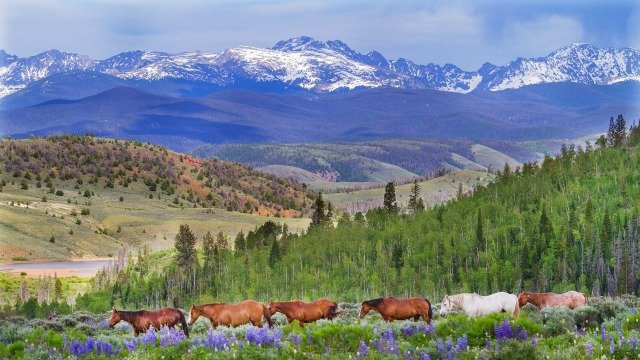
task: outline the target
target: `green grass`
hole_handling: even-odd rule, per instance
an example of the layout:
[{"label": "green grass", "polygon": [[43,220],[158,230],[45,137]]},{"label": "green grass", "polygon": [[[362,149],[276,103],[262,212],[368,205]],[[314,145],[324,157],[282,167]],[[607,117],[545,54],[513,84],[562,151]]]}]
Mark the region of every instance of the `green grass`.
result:
[{"label": "green grass", "polygon": [[[188,222],[199,239],[208,231],[215,233],[220,231],[232,237],[240,231],[246,232],[270,219],[287,223],[292,231],[300,231],[307,228],[309,220],[305,218],[276,218],[209,208],[179,207],[173,203],[173,197],[163,196],[151,199],[144,193],[143,184],[133,184],[128,188],[110,189],[86,185],[81,186],[82,191],[87,188],[94,191],[95,197],[84,198],[73,185],[59,186],[66,194],[61,197],[49,194],[45,188],[39,189],[31,185],[28,190],[22,190],[18,182],[13,185],[9,182],[0,193],[0,262],[10,262],[14,257],[27,260],[76,258],[91,256],[107,257],[115,255],[122,247],[134,250],[144,245],[149,245],[153,251],[171,247],[180,224]],[[80,215],[82,208],[90,208],[90,215]],[[47,202],[42,202],[42,196],[47,196]],[[121,195],[124,201],[119,201]]]},{"label": "green grass", "polygon": [[[421,196],[427,206],[430,206],[444,202],[454,197],[458,190],[459,185],[462,184],[464,192],[468,192],[479,185],[485,185],[493,179],[494,175],[488,173],[469,170],[458,170],[440,177],[420,182],[421,192]],[[345,209],[350,212],[365,211],[369,209],[382,206],[385,187],[378,187],[376,188],[328,194],[324,195],[334,205]],[[406,207],[409,199],[410,191],[412,184],[405,184],[396,187],[396,194],[399,207]]]},{"label": "green grass", "polygon": [[471,146],[471,150],[473,154],[473,161],[487,168],[494,170],[501,170],[507,162],[511,168],[515,170],[515,167],[520,167],[523,165],[521,163],[511,157],[496,150],[490,148],[486,146],[479,144],[475,144]]}]

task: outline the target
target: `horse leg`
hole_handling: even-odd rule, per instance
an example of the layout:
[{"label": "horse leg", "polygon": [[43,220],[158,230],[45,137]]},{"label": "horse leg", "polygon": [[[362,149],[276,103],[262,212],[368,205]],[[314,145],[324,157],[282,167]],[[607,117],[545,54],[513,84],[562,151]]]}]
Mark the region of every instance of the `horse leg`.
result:
[{"label": "horse leg", "polygon": [[421,315],[415,315],[413,318],[414,322],[417,322],[419,320],[420,316]]}]

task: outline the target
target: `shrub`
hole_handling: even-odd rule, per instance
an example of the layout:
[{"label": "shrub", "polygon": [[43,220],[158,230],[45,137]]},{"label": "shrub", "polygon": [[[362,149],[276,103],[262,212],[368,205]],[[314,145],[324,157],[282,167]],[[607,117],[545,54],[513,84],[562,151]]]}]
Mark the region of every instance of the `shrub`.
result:
[{"label": "shrub", "polygon": [[574,320],[576,324],[579,328],[590,328],[597,327],[600,323],[601,319],[598,310],[591,306],[587,305],[577,308],[574,312]]},{"label": "shrub", "polygon": [[82,210],[81,208],[81,213],[79,214],[84,215],[90,215],[90,209],[88,208],[83,208]]},{"label": "shrub", "polygon": [[542,318],[544,334],[551,336],[560,335],[574,330],[575,321],[571,310],[564,308],[557,308],[549,307],[541,310],[540,314]]},{"label": "shrub", "polygon": [[607,319],[615,317],[619,313],[627,311],[627,307],[625,306],[623,302],[616,299],[608,298],[599,298],[590,301],[589,305],[594,307],[598,311],[599,315],[599,322],[602,322]]},{"label": "shrub", "polygon": [[63,196],[64,194],[65,193],[61,190],[57,190],[56,192],[55,190],[55,195],[59,196]]}]

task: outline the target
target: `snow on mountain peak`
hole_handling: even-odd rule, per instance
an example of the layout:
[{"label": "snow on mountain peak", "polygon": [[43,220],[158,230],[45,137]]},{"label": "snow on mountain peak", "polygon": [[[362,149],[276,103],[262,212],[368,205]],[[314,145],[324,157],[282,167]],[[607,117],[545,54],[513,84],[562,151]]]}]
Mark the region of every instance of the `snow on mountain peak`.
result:
[{"label": "snow on mountain peak", "polygon": [[221,87],[249,84],[270,83],[281,84],[282,88],[303,89],[318,92],[330,92],[344,89],[385,87],[422,88],[465,93],[475,90],[502,90],[542,83],[569,82],[588,84],[607,84],[640,78],[640,52],[631,48],[613,49],[599,48],[591,44],[575,43],[554,51],[545,57],[535,58],[518,58],[503,66],[486,63],[476,72],[465,71],[452,64],[439,65],[435,64],[420,65],[403,58],[389,60],[375,50],[365,54],[358,53],[340,40],[320,41],[306,35],[277,42],[272,48],[241,46],[226,50],[219,54],[196,51],[173,54],[162,52],[137,50],[124,52],[103,60],[95,61],[87,56],[63,52],[53,49],[30,57],[20,58],[0,50],[0,97],[22,89],[35,81],[51,75],[73,71],[95,71],[127,80],[159,81],[163,79],[173,79],[211,84]]}]

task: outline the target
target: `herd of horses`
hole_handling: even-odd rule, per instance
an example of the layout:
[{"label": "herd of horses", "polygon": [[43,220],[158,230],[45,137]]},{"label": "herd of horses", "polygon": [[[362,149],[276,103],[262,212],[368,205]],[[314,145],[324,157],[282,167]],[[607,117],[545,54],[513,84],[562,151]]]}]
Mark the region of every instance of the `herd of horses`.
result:
[{"label": "herd of horses", "polygon": [[[165,308],[153,311],[142,310],[138,311],[119,311],[114,308],[108,323],[109,327],[113,327],[121,321],[128,322],[132,327],[136,336],[147,331],[151,326],[157,330],[164,326],[172,328],[179,324],[187,337],[189,334],[189,326],[194,324],[201,316],[209,319],[212,327],[222,326],[235,327],[246,324],[262,327],[264,318],[269,326],[273,326],[271,316],[279,312],[285,316],[290,324],[297,320],[301,326],[322,319],[332,320],[340,314],[337,302],[323,298],[308,303],[300,301],[271,302],[267,305],[253,300],[246,300],[236,304],[229,304],[220,302],[191,306],[188,322],[181,310],[173,308]],[[445,296],[440,309],[440,315],[444,316],[453,311],[461,311],[471,317],[483,316],[493,313],[504,312],[518,318],[522,306],[530,303],[539,308],[548,307],[566,307],[573,309],[586,304],[587,300],[586,296],[580,292],[570,291],[562,294],[521,292],[518,296],[504,292],[500,292],[486,296],[468,293]],[[422,320],[429,324],[433,317],[433,308],[428,299],[416,297],[401,299],[389,297],[362,301],[359,317],[363,318],[372,310],[378,312],[385,321],[404,320]]]}]

